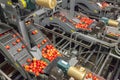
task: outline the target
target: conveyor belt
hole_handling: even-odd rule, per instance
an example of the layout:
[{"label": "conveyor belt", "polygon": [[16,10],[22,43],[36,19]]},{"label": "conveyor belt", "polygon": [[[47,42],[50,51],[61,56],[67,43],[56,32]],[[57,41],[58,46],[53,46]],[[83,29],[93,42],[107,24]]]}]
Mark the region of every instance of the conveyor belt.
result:
[{"label": "conveyor belt", "polygon": [[26,60],[29,58],[33,59],[32,58],[32,56],[30,52],[29,52],[27,47],[25,43],[17,32],[13,29],[9,27],[9,28],[7,27],[6,29],[4,25],[0,25],[1,26],[0,29],[3,29],[4,32],[1,34],[0,39],[0,51],[1,53],[11,65],[15,68],[26,78],[27,78],[26,73],[23,68],[22,65],[25,64],[26,64]]}]

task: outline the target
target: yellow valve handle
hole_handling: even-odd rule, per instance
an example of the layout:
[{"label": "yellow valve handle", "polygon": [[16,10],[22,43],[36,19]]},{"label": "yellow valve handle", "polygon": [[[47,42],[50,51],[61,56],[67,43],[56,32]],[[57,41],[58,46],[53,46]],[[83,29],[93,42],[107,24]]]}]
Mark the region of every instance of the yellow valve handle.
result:
[{"label": "yellow valve handle", "polygon": [[19,0],[19,2],[22,7],[22,8],[26,8],[27,6],[27,4],[25,0]]}]

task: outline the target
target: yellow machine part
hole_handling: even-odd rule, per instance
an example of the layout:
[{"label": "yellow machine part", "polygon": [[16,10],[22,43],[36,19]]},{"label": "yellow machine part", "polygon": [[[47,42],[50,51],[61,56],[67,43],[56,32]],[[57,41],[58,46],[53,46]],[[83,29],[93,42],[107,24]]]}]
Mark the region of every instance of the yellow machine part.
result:
[{"label": "yellow machine part", "polygon": [[27,6],[27,4],[25,0],[19,0],[19,2],[21,6],[21,8],[26,8]]},{"label": "yellow machine part", "polygon": [[68,70],[67,74],[72,77],[76,80],[83,80],[86,75],[86,71],[87,72],[85,68],[81,67],[82,68],[70,67]]},{"label": "yellow machine part", "polygon": [[119,26],[119,22],[115,21],[116,20],[109,19],[108,21],[108,25],[112,26],[117,27]]},{"label": "yellow machine part", "polygon": [[36,0],[36,5],[37,3],[40,7],[41,6],[52,9],[55,8],[56,4],[57,6],[57,1],[55,0]]},{"label": "yellow machine part", "polygon": [[12,5],[12,4],[11,0],[8,0],[7,3],[8,5]]}]

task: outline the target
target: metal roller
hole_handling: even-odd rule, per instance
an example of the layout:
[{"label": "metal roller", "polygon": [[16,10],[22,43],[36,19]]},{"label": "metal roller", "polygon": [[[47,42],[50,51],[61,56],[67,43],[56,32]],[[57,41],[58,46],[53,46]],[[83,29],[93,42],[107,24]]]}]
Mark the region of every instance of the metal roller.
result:
[{"label": "metal roller", "polygon": [[55,0],[35,0],[36,4],[37,4],[44,7],[52,9],[55,8],[55,7],[57,3],[57,1]]}]

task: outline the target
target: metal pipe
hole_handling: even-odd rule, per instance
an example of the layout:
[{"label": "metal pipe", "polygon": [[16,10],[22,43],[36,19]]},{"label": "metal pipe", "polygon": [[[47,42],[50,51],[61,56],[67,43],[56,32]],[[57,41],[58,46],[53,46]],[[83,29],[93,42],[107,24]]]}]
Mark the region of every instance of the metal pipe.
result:
[{"label": "metal pipe", "polygon": [[120,66],[119,66],[118,70],[114,79],[115,80],[117,80],[119,76],[120,72]]},{"label": "metal pipe", "polygon": [[69,41],[64,41],[64,43],[61,43],[63,44],[59,47],[61,48],[66,45]]},{"label": "metal pipe", "polygon": [[66,45],[61,48],[61,50],[65,49],[70,43],[69,41]]},{"label": "metal pipe", "polygon": [[54,46],[56,44],[55,35],[52,35],[52,39]]},{"label": "metal pipe", "polygon": [[84,40],[88,40],[86,41],[94,43],[98,43],[111,47],[116,47],[114,46],[118,43],[110,43],[103,41],[100,40],[90,36],[77,32],[75,32],[71,34],[79,34],[80,37],[79,38]]},{"label": "metal pipe", "polygon": [[101,75],[102,71],[106,64],[110,56],[110,54],[108,54],[105,60],[100,69],[98,73],[98,75]]},{"label": "metal pipe", "polygon": [[55,46],[59,45],[63,40],[64,42],[64,39],[61,39],[58,43],[57,42]]},{"label": "metal pipe", "polygon": [[4,76],[7,80],[13,80],[7,76],[2,70],[0,70],[0,74]]},{"label": "metal pipe", "polygon": [[4,66],[7,62],[6,60],[0,64],[0,68]]},{"label": "metal pipe", "polygon": [[[115,78],[115,74],[118,70],[119,65],[119,61],[118,59],[115,65],[114,69],[112,73],[112,77],[109,78],[113,79],[114,76],[114,78]],[[115,80],[116,80],[118,79],[114,79]],[[117,74],[116,73],[116,75],[117,75]]]},{"label": "metal pipe", "polygon": [[115,57],[115,58],[120,59],[120,57],[112,53],[110,53],[110,56]]},{"label": "metal pipe", "polygon": [[105,57],[105,55],[103,55],[97,67],[96,68],[95,72],[97,72],[99,68]]},{"label": "metal pipe", "polygon": [[92,53],[90,53],[90,54],[85,61],[85,65],[94,53],[95,49],[94,49]]},{"label": "metal pipe", "polygon": [[104,54],[101,54],[100,58],[99,58],[97,62],[96,60],[96,67],[99,63],[100,65],[100,61],[101,63],[105,56]]}]

